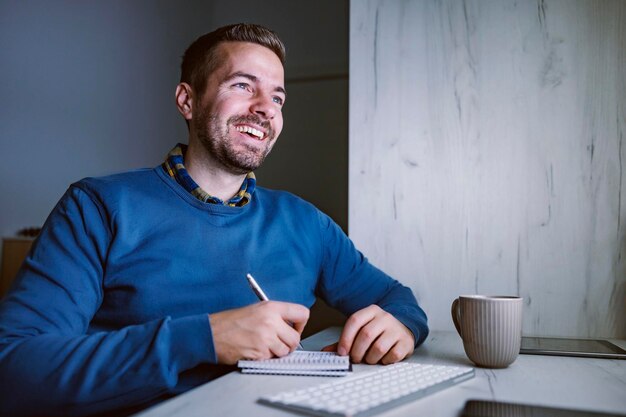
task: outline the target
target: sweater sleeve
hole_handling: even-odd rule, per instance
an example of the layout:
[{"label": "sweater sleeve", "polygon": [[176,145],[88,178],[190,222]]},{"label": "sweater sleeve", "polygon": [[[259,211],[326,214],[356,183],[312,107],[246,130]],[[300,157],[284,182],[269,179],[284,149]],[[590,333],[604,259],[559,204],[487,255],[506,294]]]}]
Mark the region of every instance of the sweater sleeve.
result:
[{"label": "sweater sleeve", "polygon": [[0,386],[12,388],[0,390],[0,415],[76,415],[99,413],[146,402],[163,394],[176,385],[179,373],[203,362],[215,362],[213,344],[207,314],[173,319],[169,317],[112,331],[88,334],[89,323],[102,302],[104,266],[111,235],[104,210],[89,195],[75,187],[71,187],[54,209],[24,263],[9,294],[0,303]]},{"label": "sweater sleeve", "polygon": [[323,243],[323,256],[321,278],[317,288],[319,295],[330,305],[347,315],[351,314],[372,304],[376,304],[402,322],[414,335],[416,347],[423,343],[428,334],[427,318],[410,289],[393,279],[370,263],[355,247],[352,242],[332,219],[320,212],[319,217]]}]

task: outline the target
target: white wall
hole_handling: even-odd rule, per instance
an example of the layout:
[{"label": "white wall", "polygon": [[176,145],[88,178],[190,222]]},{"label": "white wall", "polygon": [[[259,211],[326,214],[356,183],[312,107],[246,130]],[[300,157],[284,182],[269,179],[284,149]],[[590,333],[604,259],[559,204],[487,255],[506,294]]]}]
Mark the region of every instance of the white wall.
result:
[{"label": "white wall", "polygon": [[448,306],[459,293],[519,294],[526,299],[523,333],[541,335],[626,337],[626,213],[623,142],[626,124],[626,2],[618,0],[473,0],[417,1],[352,0],[350,12],[350,111],[349,230],[352,237],[374,263],[413,287],[436,329],[453,329]]},{"label": "white wall", "polygon": [[330,0],[311,2],[283,0],[263,1],[121,1],[54,1],[34,0],[18,1],[0,0],[0,100],[3,104],[0,118],[0,236],[10,236],[22,227],[39,226],[70,183],[87,176],[97,176],[129,169],[158,165],[175,142],[187,142],[186,126],[174,108],[173,93],[179,77],[180,58],[186,47],[197,37],[223,24],[244,21],[266,24],[280,33],[287,46],[289,58],[286,67],[288,99],[285,111],[285,128],[275,150],[257,176],[261,185],[288,189],[296,192],[323,208],[345,227],[347,223],[347,2]]}]

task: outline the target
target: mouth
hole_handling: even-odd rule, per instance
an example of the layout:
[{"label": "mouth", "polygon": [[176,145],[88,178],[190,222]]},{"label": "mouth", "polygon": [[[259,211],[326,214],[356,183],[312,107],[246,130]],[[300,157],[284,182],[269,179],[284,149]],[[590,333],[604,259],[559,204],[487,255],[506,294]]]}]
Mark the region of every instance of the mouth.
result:
[{"label": "mouth", "polygon": [[262,131],[252,127],[248,125],[239,125],[235,126],[235,128],[238,132],[242,133],[256,140],[261,141],[266,138],[266,133]]}]

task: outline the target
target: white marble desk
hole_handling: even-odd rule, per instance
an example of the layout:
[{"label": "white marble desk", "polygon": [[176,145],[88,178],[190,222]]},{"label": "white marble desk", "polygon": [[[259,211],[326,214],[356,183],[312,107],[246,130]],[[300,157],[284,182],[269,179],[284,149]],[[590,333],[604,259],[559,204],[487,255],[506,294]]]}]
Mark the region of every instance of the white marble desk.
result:
[{"label": "white marble desk", "polygon": [[[470,398],[537,404],[626,414],[626,360],[591,359],[581,358],[528,355],[521,355],[509,368],[496,370],[477,368],[475,378],[450,388],[378,415],[382,417],[396,417],[407,416],[454,417],[458,416],[466,400]],[[261,375],[245,375],[233,372],[138,414],[142,417],[173,416],[195,417],[218,416],[294,416],[295,414],[255,403],[260,396],[326,382],[329,378]],[[413,362],[473,366],[465,356],[460,338],[453,332],[432,332],[426,341],[409,360]],[[315,350],[335,341],[340,329],[330,328],[303,341],[304,349]],[[372,368],[366,365],[356,365],[353,370],[361,372]],[[621,347],[626,348],[626,341],[616,341]]]}]

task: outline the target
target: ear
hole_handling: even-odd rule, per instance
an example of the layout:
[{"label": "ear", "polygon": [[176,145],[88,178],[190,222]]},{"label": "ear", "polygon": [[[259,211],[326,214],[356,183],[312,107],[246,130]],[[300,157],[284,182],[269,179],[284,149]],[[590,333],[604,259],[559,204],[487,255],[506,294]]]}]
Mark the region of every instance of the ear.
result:
[{"label": "ear", "polygon": [[176,88],[175,95],[176,105],[178,110],[183,116],[187,120],[192,120],[193,100],[193,91],[190,85],[186,83],[179,83]]}]

